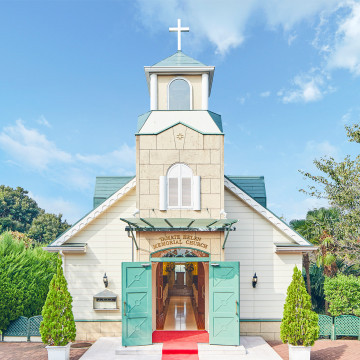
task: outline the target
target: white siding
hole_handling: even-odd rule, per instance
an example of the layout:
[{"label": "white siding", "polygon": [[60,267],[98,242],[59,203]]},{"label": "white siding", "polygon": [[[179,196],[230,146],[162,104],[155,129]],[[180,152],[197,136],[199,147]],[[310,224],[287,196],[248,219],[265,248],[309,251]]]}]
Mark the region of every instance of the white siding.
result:
[{"label": "white siding", "polygon": [[73,311],[75,320],[106,319],[121,320],[121,311],[112,312],[98,311],[93,311],[93,296],[104,289],[103,278],[105,271],[108,277],[109,283],[108,289],[118,295],[118,305],[121,309],[121,263],[124,261],[131,261],[132,257],[132,241],[128,236],[124,229],[126,224],[120,221],[120,217],[131,217],[136,208],[136,200],[135,189],[132,189],[129,193],[120,199],[68,241],[67,243],[87,243],[87,252],[84,254],[66,254],[65,267],[65,274],[68,282],[69,290],[73,298]]},{"label": "white siding", "polygon": [[[240,319],[259,319],[282,318],[283,309],[287,288],[290,283],[294,266],[302,267],[302,254],[275,254],[275,243],[292,243],[291,239],[277,229],[268,221],[230,191],[225,189],[225,210],[229,219],[236,219],[240,221],[235,225],[236,231],[230,232],[225,249],[225,261],[240,261]],[[258,284],[256,288],[252,288],[252,277],[256,271],[258,278]]]}]

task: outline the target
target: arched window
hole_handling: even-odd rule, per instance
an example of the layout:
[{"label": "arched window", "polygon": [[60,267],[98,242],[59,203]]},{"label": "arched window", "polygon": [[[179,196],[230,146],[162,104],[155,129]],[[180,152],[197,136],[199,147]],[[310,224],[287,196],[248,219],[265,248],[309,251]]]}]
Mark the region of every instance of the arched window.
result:
[{"label": "arched window", "polygon": [[167,177],[168,191],[168,208],[192,208],[192,181],[193,175],[192,171],[190,167],[184,164],[179,163],[172,166],[168,171]]},{"label": "arched window", "polygon": [[184,209],[201,210],[200,200],[201,196],[200,191],[200,176],[194,176],[190,167],[182,163],[178,163],[171,166],[168,171],[166,176],[160,176],[159,181],[159,210],[178,209]]},{"label": "arched window", "polygon": [[188,81],[182,78],[176,78],[170,82],[168,86],[168,110],[191,110],[191,89],[190,85]]}]

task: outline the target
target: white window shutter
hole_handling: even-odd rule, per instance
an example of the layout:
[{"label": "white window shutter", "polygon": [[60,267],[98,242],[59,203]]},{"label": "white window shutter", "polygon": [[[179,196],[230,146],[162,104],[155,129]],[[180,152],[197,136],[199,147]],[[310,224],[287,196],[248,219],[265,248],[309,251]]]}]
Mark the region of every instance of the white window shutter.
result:
[{"label": "white window shutter", "polygon": [[181,193],[182,199],[181,206],[186,207],[191,207],[192,203],[191,184],[191,178],[189,177],[184,177],[180,180],[182,180],[182,186]]},{"label": "white window shutter", "polygon": [[166,176],[160,176],[159,179],[159,210],[167,210],[167,191]]},{"label": "white window shutter", "polygon": [[193,179],[193,199],[194,203],[193,210],[201,210],[201,181],[200,176],[194,176]]},{"label": "white window shutter", "polygon": [[169,206],[174,207],[179,206],[179,189],[178,185],[179,181],[179,178],[168,178],[168,186],[169,190],[168,194],[169,198],[168,203]]}]

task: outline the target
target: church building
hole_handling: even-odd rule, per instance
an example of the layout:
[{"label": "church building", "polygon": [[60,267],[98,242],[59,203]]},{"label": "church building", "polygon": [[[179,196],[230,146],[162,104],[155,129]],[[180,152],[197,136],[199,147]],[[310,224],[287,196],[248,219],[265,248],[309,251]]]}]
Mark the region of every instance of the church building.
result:
[{"label": "church building", "polygon": [[209,98],[212,88],[215,68],[204,64],[184,54],[181,49],[181,31],[189,31],[178,22],[178,27],[169,29],[178,33],[178,52],[152,66],[145,66],[145,74],[150,96],[150,110],[138,117],[136,133],[136,176],[121,176],[97,177],[92,210],[44,249],[62,254],[64,272],[73,301],[73,309],[77,330],[77,340],[95,340],[103,336],[121,336],[123,346],[152,344],[153,336],[167,330],[194,330],[206,335],[210,344],[239,345],[240,335],[259,335],[268,340],[278,339],[286,292],[290,283],[294,266],[302,269],[302,254],[315,248],[268,209],[264,178],[224,174],[224,135],[221,115],[209,110]]}]

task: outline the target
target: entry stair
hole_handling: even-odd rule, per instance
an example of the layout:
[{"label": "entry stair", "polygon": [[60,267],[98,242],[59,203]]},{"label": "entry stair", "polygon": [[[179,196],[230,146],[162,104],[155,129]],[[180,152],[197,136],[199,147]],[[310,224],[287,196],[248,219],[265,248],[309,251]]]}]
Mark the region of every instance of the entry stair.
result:
[{"label": "entry stair", "polygon": [[121,347],[117,348],[115,352],[119,360],[131,360],[135,359],[154,360],[216,360],[220,359],[239,360],[243,358],[246,354],[246,350],[244,346],[231,346],[209,345],[209,334],[205,331],[155,331],[153,334],[153,344],[146,346],[139,346]]}]

